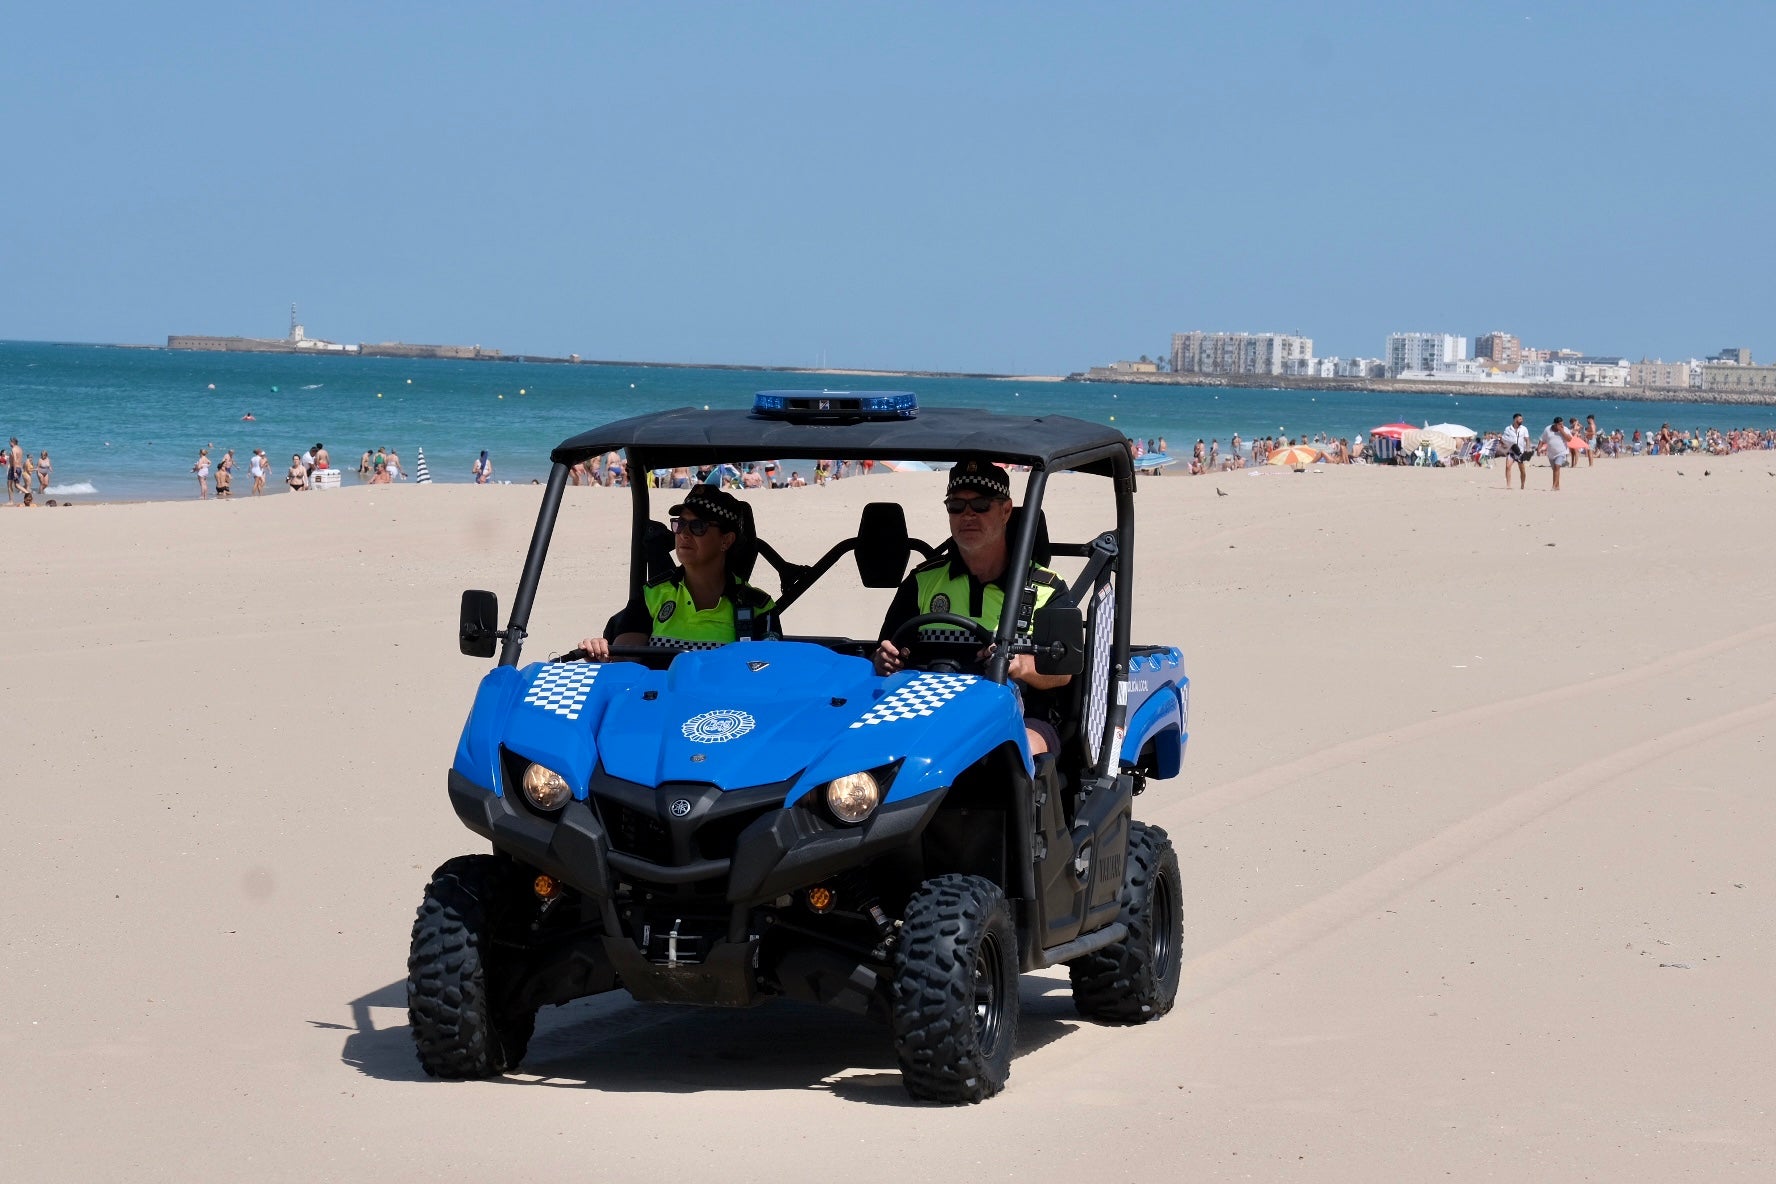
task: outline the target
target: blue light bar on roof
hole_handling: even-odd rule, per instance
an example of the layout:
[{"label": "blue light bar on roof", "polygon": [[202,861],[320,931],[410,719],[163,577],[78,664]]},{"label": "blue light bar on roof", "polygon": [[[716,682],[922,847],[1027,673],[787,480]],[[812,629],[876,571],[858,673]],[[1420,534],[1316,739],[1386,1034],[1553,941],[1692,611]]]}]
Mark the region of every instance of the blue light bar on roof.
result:
[{"label": "blue light bar on roof", "polygon": [[911,392],[874,391],[793,391],[781,390],[760,392],[755,395],[753,413],[756,417],[807,423],[835,423],[911,419],[917,416],[918,407],[916,395]]}]

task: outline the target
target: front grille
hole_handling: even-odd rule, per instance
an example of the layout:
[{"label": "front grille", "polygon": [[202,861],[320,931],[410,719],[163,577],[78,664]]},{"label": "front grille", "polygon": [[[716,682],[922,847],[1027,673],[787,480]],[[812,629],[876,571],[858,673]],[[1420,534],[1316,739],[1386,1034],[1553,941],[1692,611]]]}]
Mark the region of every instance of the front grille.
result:
[{"label": "front grille", "polygon": [[633,808],[611,798],[599,796],[593,799],[594,806],[609,835],[612,847],[618,851],[662,865],[673,865],[671,836],[666,826],[658,817]]},{"label": "front grille", "polygon": [[777,806],[772,804],[711,819],[697,830],[695,839],[700,858],[709,859],[732,858],[740,833],[756,819],[775,810]]}]

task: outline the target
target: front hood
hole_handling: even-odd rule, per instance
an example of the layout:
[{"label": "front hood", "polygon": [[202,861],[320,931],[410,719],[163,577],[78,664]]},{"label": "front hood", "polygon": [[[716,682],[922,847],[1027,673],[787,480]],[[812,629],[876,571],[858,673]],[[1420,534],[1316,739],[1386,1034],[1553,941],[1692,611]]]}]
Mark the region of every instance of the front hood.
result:
[{"label": "front hood", "polygon": [[1024,747],[1024,731],[1016,697],[1009,688],[967,675],[908,672],[878,678],[867,660],[796,642],[745,642],[677,656],[667,671],[651,671],[636,663],[537,664],[521,669],[498,667],[484,678],[457,754],[456,769],[479,783],[503,792],[498,755],[501,748],[560,772],[583,798],[596,768],[617,779],[648,786],[680,781],[713,784],[727,791],[792,780],[787,799],[836,776],[901,763],[888,801],[943,786],[991,747],[1008,742]]},{"label": "front hood", "polygon": [[648,785],[669,781],[706,781],[728,788],[767,784],[790,778],[803,769],[869,707],[877,680],[868,661],[839,655],[818,646],[777,643],[746,643],[681,654],[666,672],[651,677],[644,693],[624,695],[605,712],[595,740],[606,772],[621,779]]}]

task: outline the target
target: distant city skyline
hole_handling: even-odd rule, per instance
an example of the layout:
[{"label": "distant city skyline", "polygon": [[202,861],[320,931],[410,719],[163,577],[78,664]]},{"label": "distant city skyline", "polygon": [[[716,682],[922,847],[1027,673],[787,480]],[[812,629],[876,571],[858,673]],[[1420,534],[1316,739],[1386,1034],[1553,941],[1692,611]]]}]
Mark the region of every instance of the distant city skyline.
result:
[{"label": "distant city skyline", "polygon": [[175,1],[166,5],[26,6],[12,17],[0,87],[16,181],[0,190],[0,338],[153,343],[175,333],[279,337],[292,299],[314,335],[337,341],[474,342],[512,354],[1052,374],[1153,350],[1181,327],[1255,325],[1311,336],[1323,355],[1373,355],[1391,325],[1472,334],[1501,326],[1527,343],[1672,359],[1737,344],[1776,357],[1767,277],[1776,270],[1776,234],[1765,213],[1776,161],[1760,149],[1776,89],[1763,57],[1776,36],[1776,5],[1462,7],[1113,3],[856,6],[682,4],[667,8],[465,4],[430,12],[318,2],[299,9],[226,10]]}]

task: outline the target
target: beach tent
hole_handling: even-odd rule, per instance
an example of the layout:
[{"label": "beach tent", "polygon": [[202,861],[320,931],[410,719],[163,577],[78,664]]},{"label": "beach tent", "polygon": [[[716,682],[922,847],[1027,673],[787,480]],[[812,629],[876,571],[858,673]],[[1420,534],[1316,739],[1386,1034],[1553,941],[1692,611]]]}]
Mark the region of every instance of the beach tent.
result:
[{"label": "beach tent", "polygon": [[416,478],[416,483],[431,483],[432,479],[430,475],[423,448],[417,449]]}]

